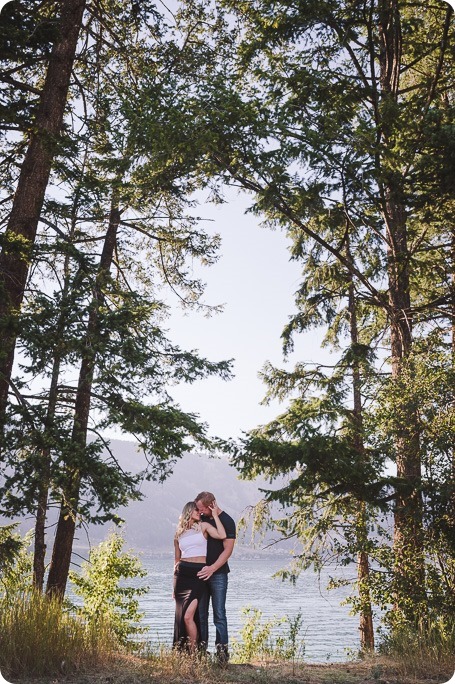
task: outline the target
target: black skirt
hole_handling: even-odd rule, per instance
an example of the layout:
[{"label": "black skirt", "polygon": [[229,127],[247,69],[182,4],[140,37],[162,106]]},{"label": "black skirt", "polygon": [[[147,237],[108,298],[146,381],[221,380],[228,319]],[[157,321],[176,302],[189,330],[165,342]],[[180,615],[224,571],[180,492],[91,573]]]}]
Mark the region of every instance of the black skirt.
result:
[{"label": "black skirt", "polygon": [[[184,620],[185,613],[188,607],[194,599],[200,600],[208,591],[208,587],[207,582],[197,577],[197,574],[206,564],[180,561],[174,573],[175,618],[174,631],[174,638],[173,642],[174,646],[180,649],[186,648],[188,644]],[[199,610],[196,609],[194,617],[198,632],[198,644],[201,644],[200,637],[201,633],[199,615]]]}]

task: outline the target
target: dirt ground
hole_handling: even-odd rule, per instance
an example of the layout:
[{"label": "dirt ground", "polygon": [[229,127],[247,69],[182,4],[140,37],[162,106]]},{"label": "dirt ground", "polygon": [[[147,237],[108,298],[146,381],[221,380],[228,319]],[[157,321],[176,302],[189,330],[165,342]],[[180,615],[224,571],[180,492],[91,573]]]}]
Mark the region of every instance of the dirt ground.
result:
[{"label": "dirt ground", "polygon": [[60,675],[35,678],[26,676],[10,676],[5,679],[12,684],[282,684],[362,684],[444,684],[450,681],[455,684],[455,671],[414,672],[408,665],[405,669],[377,657],[369,661],[335,664],[298,664],[286,663],[230,664],[224,668],[205,663],[186,661],[168,663],[164,660],[142,660],[138,658],[124,657],[103,665],[103,667],[92,670],[66,672],[64,663]]}]

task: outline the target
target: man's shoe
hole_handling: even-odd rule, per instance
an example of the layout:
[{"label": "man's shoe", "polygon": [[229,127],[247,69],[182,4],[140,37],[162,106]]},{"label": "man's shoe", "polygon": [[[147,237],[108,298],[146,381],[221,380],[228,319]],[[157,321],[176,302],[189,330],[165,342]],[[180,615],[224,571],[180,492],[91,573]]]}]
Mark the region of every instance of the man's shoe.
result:
[{"label": "man's shoe", "polygon": [[217,644],[216,649],[216,656],[217,662],[220,666],[225,667],[228,665],[229,657],[228,646],[223,644]]}]

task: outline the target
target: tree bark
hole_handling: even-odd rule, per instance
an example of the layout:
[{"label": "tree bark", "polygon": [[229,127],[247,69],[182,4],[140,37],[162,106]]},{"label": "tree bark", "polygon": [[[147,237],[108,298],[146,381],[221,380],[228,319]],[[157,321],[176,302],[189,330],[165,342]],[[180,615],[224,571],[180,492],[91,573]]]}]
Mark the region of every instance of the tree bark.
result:
[{"label": "tree bark", "polygon": [[[86,447],[89,416],[96,358],[96,341],[99,331],[99,310],[103,300],[103,288],[110,269],[116,244],[118,227],[120,222],[120,212],[115,198],[113,199],[108,227],[94,287],[91,308],[88,321],[84,347],[84,353],[81,364],[76,395],[72,436],[72,445],[76,454],[81,454]],[[63,494],[46,589],[47,594],[63,598],[65,591],[70,567],[72,548],[76,526],[82,473],[78,466],[68,470],[68,486]]]},{"label": "tree bark", "polygon": [[[49,483],[49,474],[43,472],[38,494],[36,520],[35,521],[34,546],[33,567],[33,585],[36,590],[41,593],[44,585],[46,544],[45,537],[45,529],[47,514]],[[43,461],[49,461],[50,455],[47,453],[43,453]]]},{"label": "tree bark", "polygon": [[[374,650],[374,636],[373,617],[370,592],[370,567],[368,554],[364,548],[368,539],[368,531],[366,521],[366,507],[364,503],[357,501],[358,511],[356,518],[356,532],[359,551],[358,556],[357,582],[360,601],[359,627],[361,650]],[[365,458],[361,388],[361,373],[359,361],[354,356],[352,371],[354,439],[355,450]],[[354,349],[359,344],[355,291],[352,273],[348,271],[349,284],[348,295],[348,304],[351,344]],[[347,247],[347,257],[352,260],[350,249],[348,226],[346,233]]]},{"label": "tree bark", "polygon": [[[44,585],[46,544],[45,537],[45,530],[47,514],[49,492],[51,477],[51,450],[50,446],[46,446],[42,450],[40,458],[40,483],[38,494],[35,525],[34,544],[33,571],[33,585],[35,589],[41,593]],[[44,432],[45,442],[51,438],[51,431],[54,423],[58,397],[58,381],[60,373],[61,355],[57,352],[54,358]],[[57,337],[59,333],[57,328]]]},{"label": "tree bark", "polygon": [[[403,189],[404,181],[397,161],[391,162],[386,158],[394,143],[393,134],[395,117],[399,115],[398,98],[402,47],[399,9],[397,0],[379,0],[379,54],[381,99],[384,106],[384,114],[381,121],[381,143],[385,153],[382,162],[382,204],[388,244],[388,277],[392,378],[399,382],[403,362],[410,354],[412,346],[412,322],[410,314],[410,285],[408,261],[407,221]],[[419,605],[424,589],[423,537],[422,524],[422,504],[420,491],[421,465],[416,415],[412,404],[404,407],[400,426],[395,437],[397,475],[404,485],[397,491],[394,524],[394,541],[395,575],[394,582],[395,608],[412,620],[419,618]],[[390,153],[390,158],[395,158],[396,154]]]},{"label": "tree bark", "polygon": [[[451,312],[451,342],[452,362],[452,366],[455,370],[455,228],[452,227],[451,238],[451,265],[452,269],[451,278],[452,291]],[[455,445],[452,454],[452,476],[455,484]],[[455,503],[455,490],[454,492],[453,498]],[[454,514],[455,512],[455,504],[454,506]]]},{"label": "tree bark", "polygon": [[62,125],[73,63],[86,0],[64,0],[60,3],[61,9],[59,37],[52,50],[35,124],[21,170],[11,213],[3,240],[3,247],[0,258],[0,431],[4,426],[10,381],[13,365],[17,330],[16,317],[22,305],[37,228],[48,182],[57,142]]},{"label": "tree bark", "polygon": [[[49,446],[44,446],[41,452],[40,462],[40,484],[38,493],[35,526],[34,543],[33,574],[33,584],[36,590],[41,593],[44,585],[46,545],[46,524],[49,492],[52,474],[51,448],[48,441],[53,439],[53,431],[58,400],[58,383],[64,350],[61,345],[66,325],[67,309],[70,305],[70,255],[66,253],[63,269],[64,275],[64,281],[62,293],[62,302],[55,333],[55,343],[54,354],[46,415],[44,426],[44,442]],[[79,193],[77,193],[73,204],[72,215],[72,222],[69,240],[72,241],[77,227],[77,208],[79,200]],[[77,285],[78,275],[72,285]]]}]

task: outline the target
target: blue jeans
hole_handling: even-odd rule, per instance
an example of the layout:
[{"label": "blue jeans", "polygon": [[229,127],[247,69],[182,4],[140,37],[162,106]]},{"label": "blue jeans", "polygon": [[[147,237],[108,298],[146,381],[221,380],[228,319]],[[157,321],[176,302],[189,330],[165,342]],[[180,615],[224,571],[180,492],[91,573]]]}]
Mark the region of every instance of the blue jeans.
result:
[{"label": "blue jeans", "polygon": [[207,645],[209,638],[208,622],[209,610],[209,603],[211,598],[213,613],[213,621],[216,628],[216,645],[220,644],[228,646],[228,633],[226,613],[226,599],[228,583],[228,573],[214,573],[207,582],[209,586],[209,596],[205,595],[203,599],[199,601],[199,612],[201,632],[201,641]]}]

